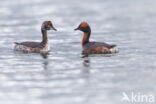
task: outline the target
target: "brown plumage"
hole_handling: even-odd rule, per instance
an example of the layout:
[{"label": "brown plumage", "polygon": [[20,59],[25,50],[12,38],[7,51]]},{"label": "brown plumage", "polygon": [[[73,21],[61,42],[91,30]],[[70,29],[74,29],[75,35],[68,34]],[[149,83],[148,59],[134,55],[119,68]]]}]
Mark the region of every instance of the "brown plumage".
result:
[{"label": "brown plumage", "polygon": [[89,40],[91,33],[91,29],[89,25],[85,22],[83,22],[74,30],[79,30],[83,32],[84,32],[84,34],[81,42],[83,49],[83,53],[90,54],[104,54],[113,53],[117,53],[118,51],[118,47],[117,49],[116,45],[112,45],[102,42],[90,42]]},{"label": "brown plumage", "polygon": [[55,30],[56,32],[56,30],[53,26],[52,22],[50,21],[44,21],[41,27],[42,37],[42,41],[40,42],[30,42],[30,41],[18,43],[19,42],[15,42],[15,44],[14,49],[18,51],[31,52],[38,52],[36,53],[43,52],[48,52],[50,49],[50,47],[48,43],[47,31],[50,30]]}]

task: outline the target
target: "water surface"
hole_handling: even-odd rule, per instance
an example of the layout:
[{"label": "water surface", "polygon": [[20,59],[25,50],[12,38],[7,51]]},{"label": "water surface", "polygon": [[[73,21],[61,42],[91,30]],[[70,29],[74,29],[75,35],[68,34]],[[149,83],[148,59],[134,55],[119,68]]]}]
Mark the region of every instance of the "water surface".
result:
[{"label": "water surface", "polygon": [[[155,0],[128,0],[84,0],[65,0],[12,0],[14,1],[6,0],[2,0],[0,3],[0,60],[0,103],[3,104],[68,104],[129,104],[129,103],[121,101],[123,92],[129,94],[132,92],[156,96],[156,87],[155,89],[156,81],[156,53],[156,41],[155,35],[156,33],[156,21]],[[92,29],[91,41],[100,41],[118,45],[120,51],[118,54],[110,55],[91,55],[82,59],[81,50],[81,43],[82,33],[77,31],[76,33],[73,29],[79,25],[81,21],[87,21],[90,25]],[[49,41],[51,45],[51,50],[46,57],[42,55],[33,53],[28,54],[20,52],[15,52],[13,49],[13,42],[18,41],[18,42],[30,40],[31,41],[41,41],[41,37],[40,28],[43,21],[51,20],[58,31],[49,31],[48,33]],[[144,104],[145,102],[140,103]]]}]

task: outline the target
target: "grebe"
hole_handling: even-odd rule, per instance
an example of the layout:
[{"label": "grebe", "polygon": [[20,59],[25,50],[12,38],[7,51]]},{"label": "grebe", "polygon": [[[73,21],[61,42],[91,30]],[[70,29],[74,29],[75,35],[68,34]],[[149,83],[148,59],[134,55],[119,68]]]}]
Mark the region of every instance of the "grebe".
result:
[{"label": "grebe", "polygon": [[50,21],[44,21],[41,27],[42,37],[42,41],[40,42],[28,42],[30,41],[19,43],[15,42],[15,44],[14,49],[18,51],[29,52],[41,53],[39,52],[43,53],[41,52],[45,53],[49,51],[50,49],[50,47],[48,43],[47,31],[49,30],[53,30],[57,31],[53,26],[52,22]]},{"label": "grebe", "polygon": [[104,54],[117,53],[118,51],[118,47],[117,49],[116,45],[112,45],[102,42],[104,43],[100,42],[90,42],[89,40],[91,32],[91,29],[87,22],[83,22],[75,29],[73,30],[79,30],[83,32],[84,32],[84,33],[81,44],[82,44],[83,50],[83,52],[81,53],[88,54]]}]

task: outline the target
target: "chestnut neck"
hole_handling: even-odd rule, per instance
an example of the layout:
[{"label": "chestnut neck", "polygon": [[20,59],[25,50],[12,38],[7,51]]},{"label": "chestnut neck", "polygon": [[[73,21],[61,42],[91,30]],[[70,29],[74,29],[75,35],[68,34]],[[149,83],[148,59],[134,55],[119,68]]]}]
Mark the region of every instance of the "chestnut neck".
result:
[{"label": "chestnut neck", "polygon": [[84,34],[82,40],[81,44],[82,42],[82,46],[83,46],[90,41],[89,40],[91,34],[91,30],[89,26],[87,26],[87,27],[83,29]]},{"label": "chestnut neck", "polygon": [[89,42],[89,38],[90,38],[91,31],[87,32],[84,32],[84,34],[82,40],[82,46],[83,46],[87,43]]},{"label": "chestnut neck", "polygon": [[47,44],[48,40],[47,34],[47,30],[41,29],[42,35],[42,42],[40,43]]}]

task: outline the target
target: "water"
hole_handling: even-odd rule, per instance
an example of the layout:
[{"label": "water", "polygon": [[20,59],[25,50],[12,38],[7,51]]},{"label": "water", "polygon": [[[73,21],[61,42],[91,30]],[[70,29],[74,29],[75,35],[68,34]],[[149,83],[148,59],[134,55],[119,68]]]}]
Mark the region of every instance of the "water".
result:
[{"label": "water", "polygon": [[[136,94],[140,93],[147,95],[152,95],[156,97],[155,78],[156,80],[156,48],[155,50],[156,42],[155,34],[156,36],[156,21],[155,0],[117,0],[76,0],[54,0],[1,0],[0,3],[0,60],[0,104],[77,104],[130,104],[124,101],[121,101],[123,91],[129,95],[133,92]],[[81,50],[81,43],[82,33],[77,31],[72,30],[79,25],[81,21],[86,21],[90,24],[92,31],[91,40],[105,42],[118,45],[120,51],[118,54],[110,55],[91,55],[82,59]],[[18,42],[30,40],[31,41],[41,41],[41,36],[40,29],[41,23],[45,20],[51,20],[55,26],[59,31],[52,31],[48,32],[49,40],[51,47],[50,53],[46,56],[41,56],[43,55],[33,53],[27,54],[20,52],[15,52],[13,49],[13,42],[17,41]],[[144,104],[145,102],[140,103]]]}]

